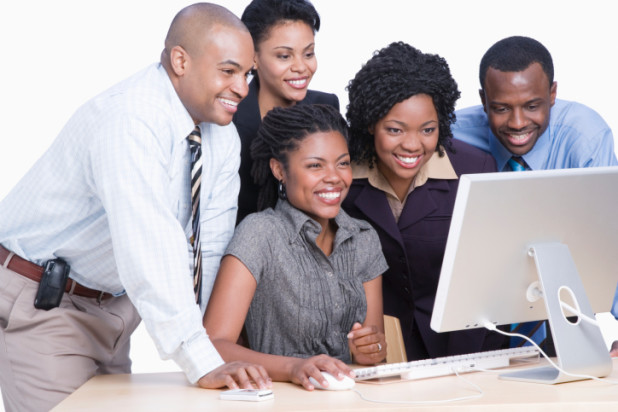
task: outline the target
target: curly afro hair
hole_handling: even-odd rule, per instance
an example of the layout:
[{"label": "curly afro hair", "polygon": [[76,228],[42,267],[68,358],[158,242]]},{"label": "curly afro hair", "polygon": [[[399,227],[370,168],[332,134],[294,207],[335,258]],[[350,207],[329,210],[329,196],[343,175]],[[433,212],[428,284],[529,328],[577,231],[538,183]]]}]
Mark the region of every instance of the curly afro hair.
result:
[{"label": "curly afro hair", "polygon": [[375,163],[377,156],[374,143],[374,136],[368,131],[398,103],[418,94],[425,94],[431,96],[438,115],[439,127],[439,135],[437,149],[440,156],[444,155],[443,147],[453,152],[451,141],[452,137],[450,126],[455,120],[455,105],[460,95],[457,84],[451,75],[448,65],[444,58],[437,55],[423,53],[419,50],[403,42],[394,42],[374,54],[349,83],[346,89],[349,93],[349,102],[346,115],[350,128],[349,150],[352,160],[358,163],[367,161],[370,167]]}]

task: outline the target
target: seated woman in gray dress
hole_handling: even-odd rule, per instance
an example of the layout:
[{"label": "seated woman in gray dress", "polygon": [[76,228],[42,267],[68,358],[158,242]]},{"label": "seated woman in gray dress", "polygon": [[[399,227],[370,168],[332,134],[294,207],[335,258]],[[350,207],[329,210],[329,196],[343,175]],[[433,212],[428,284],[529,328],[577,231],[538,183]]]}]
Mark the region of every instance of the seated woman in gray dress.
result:
[{"label": "seated woman in gray dress", "polygon": [[[250,215],[240,223],[225,253],[204,318],[204,326],[217,349],[225,361],[246,359],[264,366],[273,380],[294,382],[310,390],[315,388],[308,378],[313,377],[322,385],[328,385],[320,371],[325,371],[340,379],[355,376],[346,363],[374,364],[386,358],[386,346],[383,325],[381,275],[387,268],[376,232],[367,222],[350,218],[340,207],[352,180],[345,121],[336,109],[327,105],[299,105],[288,108],[275,108],[266,115],[252,146],[254,176],[260,185],[258,204],[261,211]],[[236,344],[244,324],[246,328],[249,348]]]}]

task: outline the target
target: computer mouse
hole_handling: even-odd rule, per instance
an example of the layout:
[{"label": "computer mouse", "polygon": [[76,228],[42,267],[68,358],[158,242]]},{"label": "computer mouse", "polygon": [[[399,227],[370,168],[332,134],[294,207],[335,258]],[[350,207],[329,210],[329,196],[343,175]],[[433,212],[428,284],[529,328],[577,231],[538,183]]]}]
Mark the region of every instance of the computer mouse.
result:
[{"label": "computer mouse", "polygon": [[345,375],[342,380],[339,380],[329,373],[327,372],[321,372],[325,379],[328,383],[328,387],[324,387],[317,381],[312,377],[309,378],[310,382],[318,389],[329,390],[348,390],[355,386],[355,380]]}]

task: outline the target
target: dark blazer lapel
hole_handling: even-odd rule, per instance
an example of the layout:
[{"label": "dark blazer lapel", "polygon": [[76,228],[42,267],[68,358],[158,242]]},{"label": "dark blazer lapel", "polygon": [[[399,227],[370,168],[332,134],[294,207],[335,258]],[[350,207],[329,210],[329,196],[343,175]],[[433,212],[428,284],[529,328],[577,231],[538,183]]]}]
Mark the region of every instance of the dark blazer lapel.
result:
[{"label": "dark blazer lapel", "polygon": [[385,193],[373,187],[365,180],[362,184],[362,188],[354,201],[355,206],[362,212],[373,225],[380,228],[399,243],[403,244],[402,238],[387,200]]},{"label": "dark blazer lapel", "polygon": [[405,205],[398,223],[399,230],[401,230],[423,219],[435,211],[438,207],[436,196],[439,191],[451,191],[447,181],[443,180],[436,180],[430,179],[423,185],[414,189],[413,193],[408,198]]}]

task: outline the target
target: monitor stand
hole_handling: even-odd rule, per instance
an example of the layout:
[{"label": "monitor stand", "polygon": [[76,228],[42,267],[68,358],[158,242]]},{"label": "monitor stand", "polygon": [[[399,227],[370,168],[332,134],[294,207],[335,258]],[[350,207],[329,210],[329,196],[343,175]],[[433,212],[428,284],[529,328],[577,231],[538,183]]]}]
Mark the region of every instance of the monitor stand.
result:
[{"label": "monitor stand", "polygon": [[[612,361],[600,330],[598,326],[579,319],[575,324],[567,319],[561,306],[559,296],[570,293],[581,313],[593,319],[595,317],[568,247],[564,244],[556,242],[554,243],[540,243],[531,245],[529,253],[535,260],[541,286],[557,357],[556,362],[563,370],[572,374],[602,377],[609,375],[612,370]],[[499,375],[503,379],[515,380],[551,384],[588,379],[584,376],[571,376],[558,371],[553,366],[523,370]],[[570,312],[567,316],[573,316]]]}]

